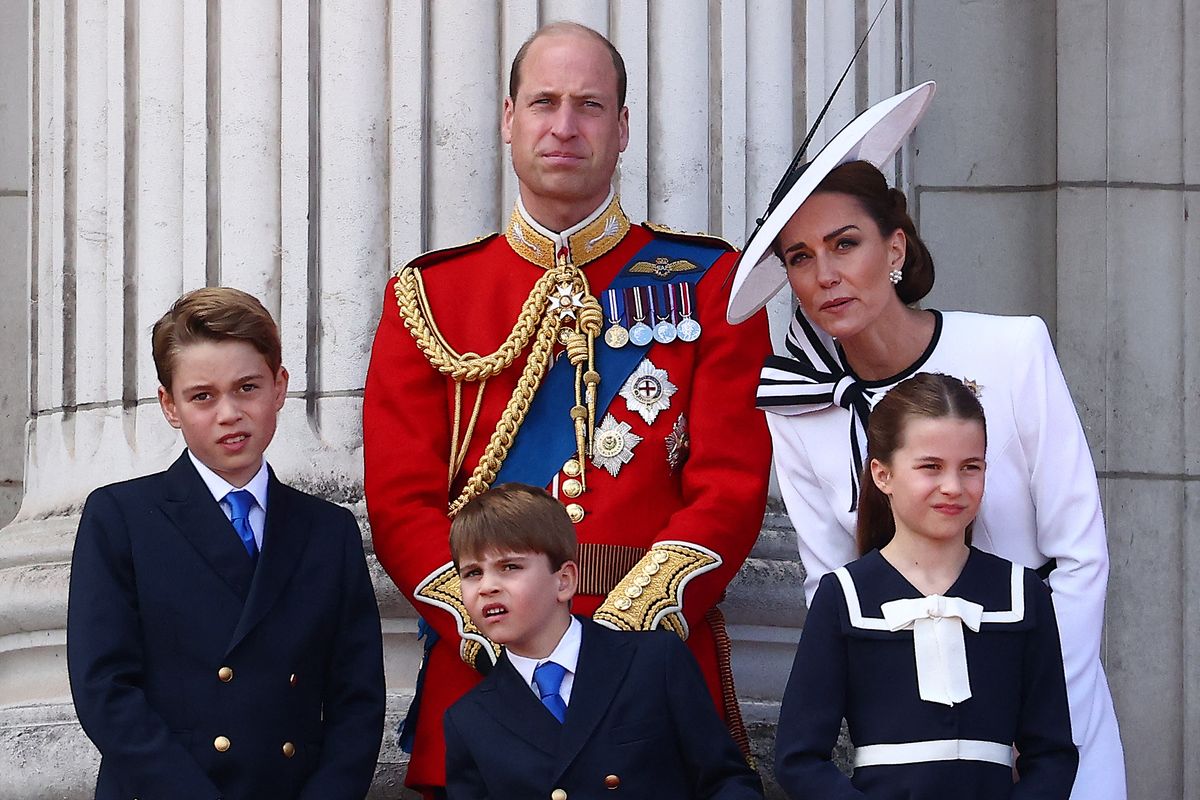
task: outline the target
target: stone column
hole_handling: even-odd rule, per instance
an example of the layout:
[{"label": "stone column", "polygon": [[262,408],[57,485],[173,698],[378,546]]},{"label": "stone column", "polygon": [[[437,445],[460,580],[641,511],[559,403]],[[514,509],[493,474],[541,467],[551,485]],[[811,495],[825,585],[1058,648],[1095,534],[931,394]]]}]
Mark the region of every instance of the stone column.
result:
[{"label": "stone column", "polygon": [[1200,92],[1193,78],[1199,65],[1200,3],[1190,0],[1135,5],[1078,0],[1016,3],[990,0],[967,4],[912,4],[910,26],[913,77],[939,80],[938,98],[912,142],[917,154],[912,171],[921,223],[939,265],[938,287],[930,298],[934,306],[1043,316],[1049,325],[1099,473],[1109,534],[1110,568],[1104,658],[1125,746],[1130,798],[1200,797],[1200,549],[1195,544],[1200,533],[1200,312],[1200,239],[1194,214],[1200,169],[1200,144],[1192,133],[1200,126]]},{"label": "stone column", "polygon": [[26,342],[29,316],[29,287],[26,279],[28,256],[29,160],[28,113],[29,105],[28,56],[29,52],[28,9],[25,3],[9,3],[0,8],[0,274],[6,278],[6,289],[0,302],[0,338],[7,346],[0,348],[0,374],[8,377],[0,387],[0,524],[6,524],[17,511],[23,491],[24,426],[28,415],[28,386]]},{"label": "stone column", "polygon": [[[702,3],[625,0],[472,2],[132,0],[33,0],[29,7],[32,168],[29,261],[31,327],[8,351],[29,355],[30,386],[16,393],[30,413],[21,512],[0,536],[0,793],[5,799],[89,797],[98,757],[73,718],[65,669],[65,615],[71,551],[81,503],[97,485],[161,469],[178,455],[183,443],[158,412],[148,338],[150,325],[182,291],[204,285],[234,285],[257,294],[279,321],[292,389],[268,458],[284,480],[353,508],[363,521],[360,412],[363,381],[385,282],[391,270],[426,249],[450,245],[500,227],[517,189],[497,128],[508,64],[524,38],[542,22],[570,16],[609,34],[628,61],[631,140],[619,172],[626,210],[634,217],[743,240],[861,32],[880,0],[790,2],[783,0]],[[775,500],[764,533],[725,605],[734,641],[735,668],[764,759],[802,617],[802,593],[792,531]],[[413,612],[369,554],[384,621],[391,725],[406,709],[418,660]],[[895,90],[899,9],[891,10],[813,147],[865,105]],[[373,796],[395,797],[405,761],[387,736]],[[785,296],[771,306],[780,337],[791,307]]]}]

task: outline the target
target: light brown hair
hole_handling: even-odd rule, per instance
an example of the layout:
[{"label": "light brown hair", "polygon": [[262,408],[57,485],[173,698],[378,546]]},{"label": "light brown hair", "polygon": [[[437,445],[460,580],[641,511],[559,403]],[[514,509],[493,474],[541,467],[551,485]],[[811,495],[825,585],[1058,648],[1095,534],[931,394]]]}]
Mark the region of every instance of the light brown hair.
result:
[{"label": "light brown hair", "polygon": [[[856,530],[856,538],[859,556],[884,546],[894,537],[896,529],[889,499],[875,484],[871,471],[872,459],[890,465],[896,451],[903,447],[905,427],[913,419],[949,419],[978,422],[983,431],[986,447],[986,428],[983,408],[973,391],[956,378],[936,373],[919,373],[895,385],[871,411],[867,434],[867,455],[862,473]],[[966,527],[965,542],[970,545],[973,521]]]},{"label": "light brown hair", "polygon": [[577,541],[574,526],[562,505],[543,489],[519,483],[506,483],[486,491],[464,506],[451,522],[449,543],[452,557],[456,568],[463,559],[478,557],[489,552],[533,553],[547,555],[552,571],[558,571],[566,561],[574,561],[577,557]]},{"label": "light brown hair", "polygon": [[611,42],[596,30],[581,24],[569,21],[555,21],[542,26],[538,29],[521,45],[511,64],[509,79],[509,97],[515,102],[518,92],[521,78],[520,71],[530,46],[538,39],[544,36],[558,34],[584,34],[602,43],[610,54],[616,74],[616,84],[618,103],[618,110],[625,106],[627,86],[627,74],[623,57]]},{"label": "light brown hair", "polygon": [[224,287],[208,287],[183,294],[154,325],[151,334],[153,359],[160,384],[170,392],[177,359],[182,349],[197,342],[243,341],[249,344],[264,357],[273,376],[277,374],[282,362],[280,337],[275,322],[259,300],[242,290]]}]

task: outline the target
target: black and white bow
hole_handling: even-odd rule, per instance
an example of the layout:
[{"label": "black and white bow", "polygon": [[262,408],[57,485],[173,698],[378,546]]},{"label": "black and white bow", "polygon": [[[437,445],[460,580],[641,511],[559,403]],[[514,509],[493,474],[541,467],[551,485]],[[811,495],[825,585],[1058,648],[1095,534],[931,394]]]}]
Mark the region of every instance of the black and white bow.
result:
[{"label": "black and white bow", "polygon": [[866,440],[867,423],[872,409],[890,387],[864,383],[844,366],[840,352],[829,337],[818,331],[798,308],[785,340],[785,347],[790,355],[772,355],[767,358],[762,369],[755,403],[760,410],[787,416],[802,414],[838,405],[850,411],[851,483],[851,512],[856,509],[867,445]]}]

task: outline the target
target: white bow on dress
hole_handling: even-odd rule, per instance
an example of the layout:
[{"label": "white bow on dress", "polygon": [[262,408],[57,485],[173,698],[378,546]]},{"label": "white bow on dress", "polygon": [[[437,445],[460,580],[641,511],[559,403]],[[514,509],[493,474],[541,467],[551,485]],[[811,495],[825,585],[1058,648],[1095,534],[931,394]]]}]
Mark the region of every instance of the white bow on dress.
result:
[{"label": "white bow on dress", "polygon": [[931,595],[927,597],[895,600],[882,604],[881,610],[890,631],[913,630],[919,693],[922,700],[949,705],[971,698],[965,648],[963,625],[978,633],[983,613],[982,605],[959,598]]}]

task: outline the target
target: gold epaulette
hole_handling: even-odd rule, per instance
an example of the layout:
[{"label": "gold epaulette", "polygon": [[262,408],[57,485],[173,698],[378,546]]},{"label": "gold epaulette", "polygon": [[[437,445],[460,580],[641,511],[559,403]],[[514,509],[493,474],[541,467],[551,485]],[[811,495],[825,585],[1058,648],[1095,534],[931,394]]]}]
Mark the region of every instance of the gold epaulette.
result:
[{"label": "gold epaulette", "polygon": [[728,241],[718,236],[706,233],[678,231],[663,225],[647,221],[643,221],[642,226],[653,233],[669,238],[691,243],[713,247],[729,252],[736,251],[736,247]]},{"label": "gold epaulette", "polygon": [[493,232],[476,238],[464,243],[444,248],[430,250],[415,257],[394,271],[393,276],[398,275],[401,270],[409,268],[422,269],[444,261],[451,257],[476,249],[498,236],[498,233]]}]

